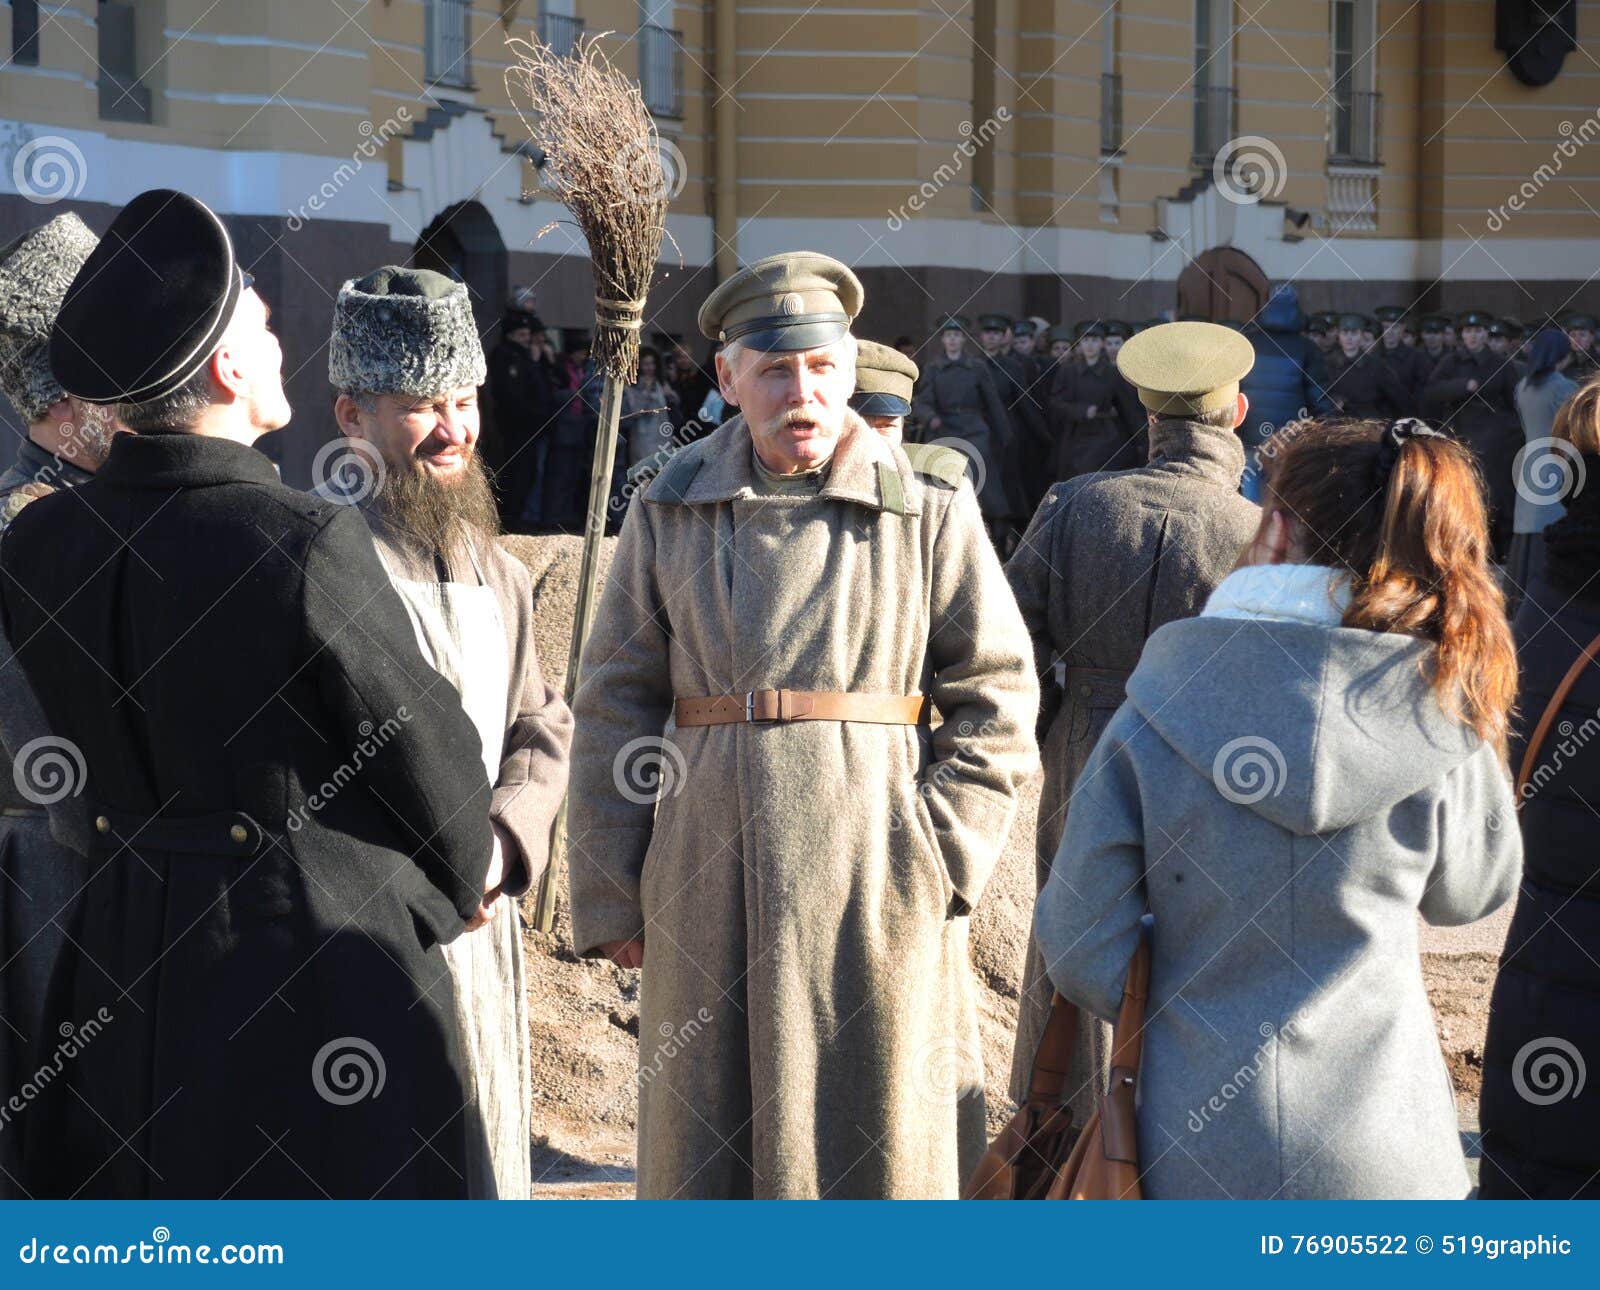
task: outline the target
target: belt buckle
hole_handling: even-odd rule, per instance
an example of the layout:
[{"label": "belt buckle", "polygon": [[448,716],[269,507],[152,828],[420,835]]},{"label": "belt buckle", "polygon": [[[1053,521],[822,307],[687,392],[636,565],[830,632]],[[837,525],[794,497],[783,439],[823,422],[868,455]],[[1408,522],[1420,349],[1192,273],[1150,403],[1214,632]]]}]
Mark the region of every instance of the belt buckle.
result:
[{"label": "belt buckle", "polygon": [[[752,724],[768,724],[781,723],[787,720],[785,696],[786,690],[763,691],[747,691],[745,697],[745,722]],[[759,692],[773,695],[773,710],[771,715],[758,715],[756,708],[756,696]]]}]

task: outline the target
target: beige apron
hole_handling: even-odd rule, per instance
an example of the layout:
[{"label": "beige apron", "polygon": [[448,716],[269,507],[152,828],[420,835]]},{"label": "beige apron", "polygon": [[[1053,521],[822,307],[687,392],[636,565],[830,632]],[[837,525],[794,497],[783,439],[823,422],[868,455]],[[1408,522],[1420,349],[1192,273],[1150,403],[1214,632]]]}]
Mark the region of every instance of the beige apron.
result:
[{"label": "beige apron", "polygon": [[[524,962],[516,900],[502,896],[495,904],[491,923],[442,947],[456,987],[461,1042],[468,1073],[469,1195],[474,1198],[528,1198],[530,1194],[531,1078]],[[462,705],[479,732],[484,767],[491,787],[498,781],[509,716],[506,710],[510,676],[510,654],[497,596],[489,585],[414,580],[398,576],[381,541],[376,546],[410,615],[423,657],[459,692]],[[484,575],[473,552],[473,566],[481,582]]]}]

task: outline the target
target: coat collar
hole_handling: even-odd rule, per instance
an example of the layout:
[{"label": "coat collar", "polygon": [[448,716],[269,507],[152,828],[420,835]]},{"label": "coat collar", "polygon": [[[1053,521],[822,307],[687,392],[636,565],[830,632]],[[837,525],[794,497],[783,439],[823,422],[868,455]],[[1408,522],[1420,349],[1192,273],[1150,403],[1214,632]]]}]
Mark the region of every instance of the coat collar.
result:
[{"label": "coat collar", "polygon": [[232,440],[179,432],[116,435],[105,463],[97,473],[97,478],[114,487],[162,489],[197,487],[228,483],[280,483],[279,477],[271,461],[256,449]]},{"label": "coat collar", "polygon": [[[878,510],[897,511],[913,516],[921,514],[922,488],[903,453],[892,447],[854,411],[846,410],[844,431],[829,465],[818,497],[855,502]],[[647,501],[669,504],[708,504],[755,496],[757,485],[751,438],[742,415],[737,415],[692,447],[662,470],[645,495]],[[680,472],[693,471],[693,477],[685,483]]]},{"label": "coat collar", "polygon": [[23,439],[18,445],[14,468],[31,479],[49,482],[68,487],[76,486],[93,478],[93,473],[53,453],[31,439]]},{"label": "coat collar", "polygon": [[1150,466],[1175,466],[1184,472],[1220,482],[1237,489],[1243,476],[1245,456],[1242,442],[1237,433],[1179,419],[1158,419],[1149,431]]}]

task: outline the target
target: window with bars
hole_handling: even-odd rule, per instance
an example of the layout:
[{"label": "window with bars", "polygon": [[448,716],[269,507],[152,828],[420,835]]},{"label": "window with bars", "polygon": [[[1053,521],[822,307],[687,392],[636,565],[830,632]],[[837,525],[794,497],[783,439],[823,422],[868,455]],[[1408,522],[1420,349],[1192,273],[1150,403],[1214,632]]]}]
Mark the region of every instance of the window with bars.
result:
[{"label": "window with bars", "polygon": [[539,18],[540,39],[558,55],[572,57],[585,31],[585,20],[571,14],[552,10],[548,6],[541,11]]},{"label": "window with bars", "polygon": [[1373,0],[1331,0],[1331,40],[1329,160],[1359,164],[1378,164],[1380,160],[1381,96],[1375,91],[1375,18]]},{"label": "window with bars", "polygon": [[1106,156],[1119,155],[1123,146],[1122,78],[1118,70],[1117,51],[1117,0],[1104,0],[1101,22],[1101,60],[1102,64],[1100,113],[1101,153]]},{"label": "window with bars", "polygon": [[639,31],[639,66],[642,95],[647,108],[657,117],[681,118],[683,111],[682,32],[651,25],[642,25]]},{"label": "window with bars", "polygon": [[1236,97],[1231,75],[1232,17],[1232,0],[1194,0],[1193,159],[1196,164],[1209,166],[1235,133]]},{"label": "window with bars", "polygon": [[471,87],[470,50],[470,0],[425,0],[425,74],[429,83],[466,88]]},{"label": "window with bars", "polygon": [[38,38],[39,32],[38,0],[12,0],[11,45],[11,63],[21,66],[37,66],[39,62]]}]

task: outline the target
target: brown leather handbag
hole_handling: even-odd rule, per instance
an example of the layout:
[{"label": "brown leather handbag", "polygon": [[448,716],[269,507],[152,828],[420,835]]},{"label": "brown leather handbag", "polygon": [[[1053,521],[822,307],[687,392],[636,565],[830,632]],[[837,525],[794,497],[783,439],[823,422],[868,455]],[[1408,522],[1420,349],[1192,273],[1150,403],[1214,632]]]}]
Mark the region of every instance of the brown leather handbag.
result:
[{"label": "brown leather handbag", "polygon": [[1600,655],[1600,635],[1597,635],[1578,655],[1560,682],[1545,709],[1527,744],[1515,787],[1515,809],[1520,812],[1525,800],[1525,788],[1535,773],[1539,754],[1553,724],[1580,676]]},{"label": "brown leather handbag", "polygon": [[1141,1199],[1137,1146],[1135,1101],[1150,971],[1150,950],[1147,936],[1142,935],[1129,967],[1119,1014],[1114,1029],[1109,1085],[1097,1111],[1080,1130],[1073,1126],[1070,1109],[1072,1056],[1078,1028],[1078,1008],[1059,993],[1055,994],[1046,1028],[1036,1052],[1027,1099],[990,1146],[963,1189],[963,1199],[997,1200],[1064,1199]]}]

